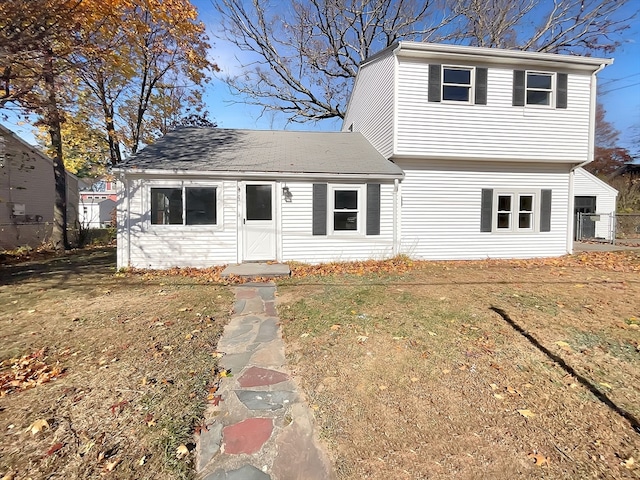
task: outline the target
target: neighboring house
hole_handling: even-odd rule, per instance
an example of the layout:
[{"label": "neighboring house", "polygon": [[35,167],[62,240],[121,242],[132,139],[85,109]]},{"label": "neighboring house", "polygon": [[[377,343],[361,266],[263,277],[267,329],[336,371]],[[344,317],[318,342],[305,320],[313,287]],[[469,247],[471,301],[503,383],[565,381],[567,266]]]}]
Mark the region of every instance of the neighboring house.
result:
[{"label": "neighboring house", "polygon": [[401,185],[402,212],[399,230],[400,252],[421,259],[519,258],[563,255],[573,250],[573,186],[576,167],[593,160],[596,89],[596,74],[613,60],[541,53],[408,42],[399,42],[365,61],[360,67],[342,128],[362,133],[382,154],[403,169],[405,177]]},{"label": "neighboring house", "polygon": [[116,182],[109,178],[101,178],[80,190],[79,220],[80,224],[83,228],[102,228],[112,226],[116,207],[117,194],[116,189]]},{"label": "neighboring house", "polygon": [[400,42],[365,61],[360,67],[341,133],[184,129],[170,133],[123,163],[119,169],[118,267],[164,268],[172,266],[203,266],[250,261],[289,261],[318,262],[390,257],[399,253],[426,259],[519,258],[562,255],[573,250],[573,196],[575,169],[593,159],[596,74],[612,60],[481,48]]},{"label": "neighboring house", "polygon": [[591,216],[583,216],[579,234],[581,239],[612,239],[614,234],[616,205],[618,191],[606,183],[582,168],[577,168],[575,172],[574,195],[575,230],[578,234],[578,227],[579,213],[595,214]]},{"label": "neighboring house", "polygon": [[[0,249],[11,249],[22,246],[37,246],[50,239],[52,229],[55,194],[53,163],[49,157],[20,138],[5,127],[0,124]],[[68,224],[72,241],[78,212],[78,178],[68,172],[66,177],[67,193],[67,208]]]}]

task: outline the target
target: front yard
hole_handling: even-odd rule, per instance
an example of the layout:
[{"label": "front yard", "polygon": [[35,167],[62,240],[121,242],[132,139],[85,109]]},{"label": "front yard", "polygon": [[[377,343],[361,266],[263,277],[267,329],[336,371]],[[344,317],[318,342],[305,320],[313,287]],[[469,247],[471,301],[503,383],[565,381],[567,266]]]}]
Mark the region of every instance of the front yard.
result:
[{"label": "front yard", "polygon": [[[279,309],[290,367],[307,396],[341,479],[513,479],[640,478],[640,256],[637,252],[593,253],[557,259],[524,261],[414,262],[407,259],[347,265],[293,266],[294,278],[278,281]],[[216,345],[233,303],[231,290],[221,285],[216,272],[174,271],[161,274],[115,274],[112,248],[0,268],[0,479],[83,478],[163,479],[192,477],[192,434],[198,430],[211,385],[216,379]]]},{"label": "front yard", "polygon": [[640,256],[636,253],[593,253],[562,259],[539,261],[502,261],[418,263],[401,275],[367,273],[368,269],[352,269],[352,274],[291,280],[279,286],[280,310],[288,351],[288,359],[313,408],[341,479],[387,479],[640,478],[640,430],[632,429],[640,417]]}]

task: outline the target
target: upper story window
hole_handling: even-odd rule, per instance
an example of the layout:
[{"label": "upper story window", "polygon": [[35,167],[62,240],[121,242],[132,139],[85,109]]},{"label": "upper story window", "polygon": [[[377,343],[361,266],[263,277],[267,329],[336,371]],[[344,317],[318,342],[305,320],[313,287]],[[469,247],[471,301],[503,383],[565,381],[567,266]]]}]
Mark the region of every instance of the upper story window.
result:
[{"label": "upper story window", "polygon": [[449,67],[444,66],[443,69],[442,96],[442,100],[449,101],[470,102],[471,98],[472,86],[473,69],[469,68]]},{"label": "upper story window", "polygon": [[429,64],[428,89],[428,102],[456,102],[480,105],[486,105],[487,101],[487,78],[488,72],[487,68],[479,67],[451,66],[445,66],[438,64]]},{"label": "upper story window", "polygon": [[568,74],[562,73],[515,70],[513,77],[513,106],[531,106],[554,107],[558,109],[566,109],[568,102]]},{"label": "upper story window", "polygon": [[158,225],[215,225],[217,221],[217,187],[183,188],[176,188],[151,188],[151,224]]},{"label": "upper story window", "polygon": [[526,105],[542,105],[547,106],[551,105],[553,92],[554,75],[549,73],[527,72],[526,77]]}]

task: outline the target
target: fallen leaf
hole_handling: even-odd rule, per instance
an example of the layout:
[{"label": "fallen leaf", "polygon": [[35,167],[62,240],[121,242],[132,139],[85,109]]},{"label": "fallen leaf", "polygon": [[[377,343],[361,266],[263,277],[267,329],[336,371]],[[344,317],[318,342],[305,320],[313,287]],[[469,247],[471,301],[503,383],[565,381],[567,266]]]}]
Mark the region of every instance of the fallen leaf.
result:
[{"label": "fallen leaf", "polygon": [[15,474],[14,472],[10,470],[3,476],[1,480],[14,480],[15,476]]},{"label": "fallen leaf", "polygon": [[489,386],[490,386],[492,390],[497,390],[499,388],[497,384],[493,383],[489,384]]},{"label": "fallen leaf", "polygon": [[34,435],[38,433],[44,429],[49,427],[47,420],[43,419],[39,419],[41,420],[37,420],[29,427],[29,431],[30,429],[32,435]]},{"label": "fallen leaf", "polygon": [[367,341],[368,337],[363,335],[361,335],[357,337],[357,342],[359,343],[363,343]]},{"label": "fallen leaf", "polygon": [[61,449],[64,446],[63,443],[59,442],[53,445],[47,450],[46,455],[49,456]]},{"label": "fallen leaf", "polygon": [[191,311],[194,309],[190,307],[184,307],[179,309],[180,312],[186,312]]},{"label": "fallen leaf", "polygon": [[341,326],[340,324],[335,324],[331,326],[330,329],[334,331],[338,330],[342,327]]},{"label": "fallen leaf", "polygon": [[601,382],[600,385],[610,390],[613,389],[612,385],[609,384],[604,382]]},{"label": "fallen leaf", "polygon": [[543,466],[545,464],[549,465],[549,457],[545,457],[544,455],[537,453],[533,452],[528,455],[529,458],[533,459],[534,464],[535,464],[539,466]]},{"label": "fallen leaf", "polygon": [[633,469],[635,465],[635,461],[633,457],[630,457],[622,463],[627,469]]},{"label": "fallen leaf", "polygon": [[114,470],[116,466],[120,463],[120,459],[118,458],[116,458],[111,461],[106,463],[104,467],[104,470],[108,472],[110,472]]},{"label": "fallen leaf", "polygon": [[379,389],[382,390],[386,390],[388,387],[384,385],[379,385]]},{"label": "fallen leaf", "polygon": [[531,418],[535,416],[535,413],[528,409],[522,409],[516,411],[521,415],[526,418]]},{"label": "fallen leaf", "polygon": [[567,342],[562,341],[558,341],[554,343],[561,348],[563,350],[568,352],[572,352],[572,350],[570,346]]},{"label": "fallen leaf", "polygon": [[145,464],[147,456],[145,454],[143,457],[142,456],[138,462],[138,464],[139,466],[143,466]]},{"label": "fallen leaf", "polygon": [[412,377],[410,380],[415,383],[416,382],[419,380],[417,377]]},{"label": "fallen leaf", "polygon": [[300,338],[305,338],[309,337],[310,334],[308,333],[304,333],[300,335]]},{"label": "fallen leaf", "polygon": [[496,399],[500,400],[504,399],[504,396],[500,394],[496,393],[493,395]]},{"label": "fallen leaf", "polygon": [[431,331],[428,331],[428,334],[431,336],[437,336],[437,334]]},{"label": "fallen leaf", "polygon": [[523,395],[521,392],[509,386],[507,386],[506,389],[507,392],[513,395],[518,395],[522,397]]},{"label": "fallen leaf", "polygon": [[176,457],[179,459],[181,459],[189,454],[189,451],[185,444],[181,444],[176,450]]}]

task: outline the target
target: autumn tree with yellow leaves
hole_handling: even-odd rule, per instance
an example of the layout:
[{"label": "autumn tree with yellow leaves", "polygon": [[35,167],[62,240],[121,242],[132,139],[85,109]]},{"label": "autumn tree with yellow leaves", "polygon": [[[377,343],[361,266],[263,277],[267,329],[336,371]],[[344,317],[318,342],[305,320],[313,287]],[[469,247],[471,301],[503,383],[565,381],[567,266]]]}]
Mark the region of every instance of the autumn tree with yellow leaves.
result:
[{"label": "autumn tree with yellow leaves", "polygon": [[[195,89],[207,80],[207,70],[218,68],[207,60],[206,54],[209,47],[203,24],[197,21],[197,11],[188,1],[178,0],[15,0],[11,2],[0,2],[0,109],[16,108],[21,112],[38,116],[41,128],[46,132],[49,155],[53,158],[56,195],[52,241],[56,249],[68,248],[66,210],[65,153],[72,158],[74,148],[77,154],[83,145],[96,147],[98,156],[106,144],[108,148],[110,164],[121,161],[123,143],[133,154],[142,142],[150,141],[147,114],[166,78],[179,79]],[[125,120],[126,129],[119,130],[116,121],[118,117]],[[98,141],[98,131],[103,131],[104,144]]]}]

